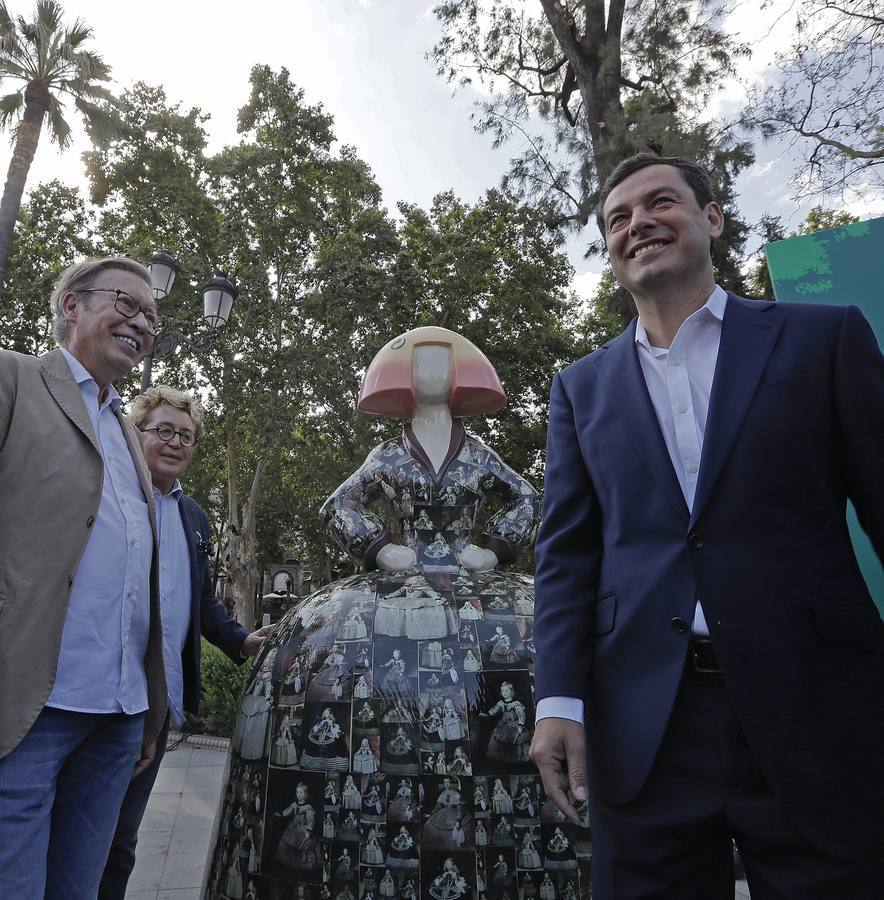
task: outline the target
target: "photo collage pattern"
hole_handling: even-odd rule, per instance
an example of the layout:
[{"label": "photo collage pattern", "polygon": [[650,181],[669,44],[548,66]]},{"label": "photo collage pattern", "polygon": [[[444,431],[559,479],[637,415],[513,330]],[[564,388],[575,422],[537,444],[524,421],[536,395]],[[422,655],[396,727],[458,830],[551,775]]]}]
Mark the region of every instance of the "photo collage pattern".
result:
[{"label": "photo collage pattern", "polygon": [[[526,576],[503,572],[388,576],[375,572],[344,579],[310,596],[281,621],[251,669],[233,735],[225,788],[204,896],[229,900],[576,900],[589,897],[591,843],[585,808],[581,828],[570,824],[547,797],[528,755],[535,713],[532,691],[533,641],[533,580]],[[400,611],[407,610],[408,627],[389,627]]]}]

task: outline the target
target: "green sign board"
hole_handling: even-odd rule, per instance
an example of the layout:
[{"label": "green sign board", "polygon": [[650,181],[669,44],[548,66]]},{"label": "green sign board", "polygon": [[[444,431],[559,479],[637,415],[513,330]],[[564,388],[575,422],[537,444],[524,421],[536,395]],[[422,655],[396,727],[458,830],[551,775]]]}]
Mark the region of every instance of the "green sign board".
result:
[{"label": "green sign board", "polygon": [[[768,244],[765,248],[771,277],[777,301],[819,302],[829,304],[854,305],[860,308],[870,323],[880,345],[884,347],[884,217],[866,221]],[[866,534],[859,525],[854,508],[849,505],[848,520],[855,550],[864,576],[877,605],[884,616],[884,570]]]}]

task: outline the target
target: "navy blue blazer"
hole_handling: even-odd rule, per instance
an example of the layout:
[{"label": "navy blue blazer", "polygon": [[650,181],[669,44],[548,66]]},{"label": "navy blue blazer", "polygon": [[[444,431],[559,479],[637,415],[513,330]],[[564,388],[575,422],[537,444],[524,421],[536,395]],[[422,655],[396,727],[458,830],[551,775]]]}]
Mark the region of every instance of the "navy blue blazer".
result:
[{"label": "navy blue blazer", "polygon": [[184,688],[183,697],[184,709],[195,714],[198,710],[200,699],[200,685],[201,635],[221,650],[235,663],[242,664],[241,650],[248,632],[230,616],[220,599],[214,595],[209,563],[211,548],[209,525],[204,511],[192,498],[183,494],[178,503],[187,541],[191,576],[191,622],[182,654]]},{"label": "navy blue blazer", "polygon": [[537,545],[536,606],[536,697],[584,696],[590,777],[594,790],[609,803],[628,803],[644,784],[667,725],[685,662],[695,603],[700,598],[732,702],[762,771],[793,820],[817,845],[846,857],[884,851],[884,626],[857,565],[845,519],[846,500],[851,499],[880,559],[884,557],[884,361],[868,324],[857,308],[750,301],[728,294],[693,510],[688,510],[650,400],[635,346],[635,320],[621,335],[556,375],[551,392],[543,521]]}]

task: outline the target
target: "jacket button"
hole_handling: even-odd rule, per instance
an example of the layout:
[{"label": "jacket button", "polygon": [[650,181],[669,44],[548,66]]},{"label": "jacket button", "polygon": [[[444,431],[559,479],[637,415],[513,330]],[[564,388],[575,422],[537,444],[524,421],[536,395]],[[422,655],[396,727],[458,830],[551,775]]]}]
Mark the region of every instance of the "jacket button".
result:
[{"label": "jacket button", "polygon": [[688,545],[693,549],[697,550],[701,549],[705,545],[701,537],[698,533],[691,533],[688,537]]},{"label": "jacket button", "polygon": [[93,526],[95,520],[95,516],[94,515],[90,515],[87,520],[86,523],[87,527],[90,528]]},{"label": "jacket button", "polygon": [[671,626],[674,631],[681,634],[688,632],[688,625],[686,621],[680,617],[674,617],[671,621]]}]

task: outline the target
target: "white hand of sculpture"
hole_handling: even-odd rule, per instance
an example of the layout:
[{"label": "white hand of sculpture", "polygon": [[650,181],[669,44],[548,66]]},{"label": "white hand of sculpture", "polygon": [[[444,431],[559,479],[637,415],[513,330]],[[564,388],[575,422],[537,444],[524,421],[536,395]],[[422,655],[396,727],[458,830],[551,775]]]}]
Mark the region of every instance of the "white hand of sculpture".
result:
[{"label": "white hand of sculpture", "polygon": [[463,567],[470,571],[477,572],[489,571],[495,568],[498,563],[498,557],[492,550],[485,549],[473,544],[467,544],[459,555],[458,560]]},{"label": "white hand of sculpture", "polygon": [[417,561],[415,551],[406,546],[392,543],[384,546],[377,552],[376,563],[379,570],[391,573],[406,572],[414,568]]}]

